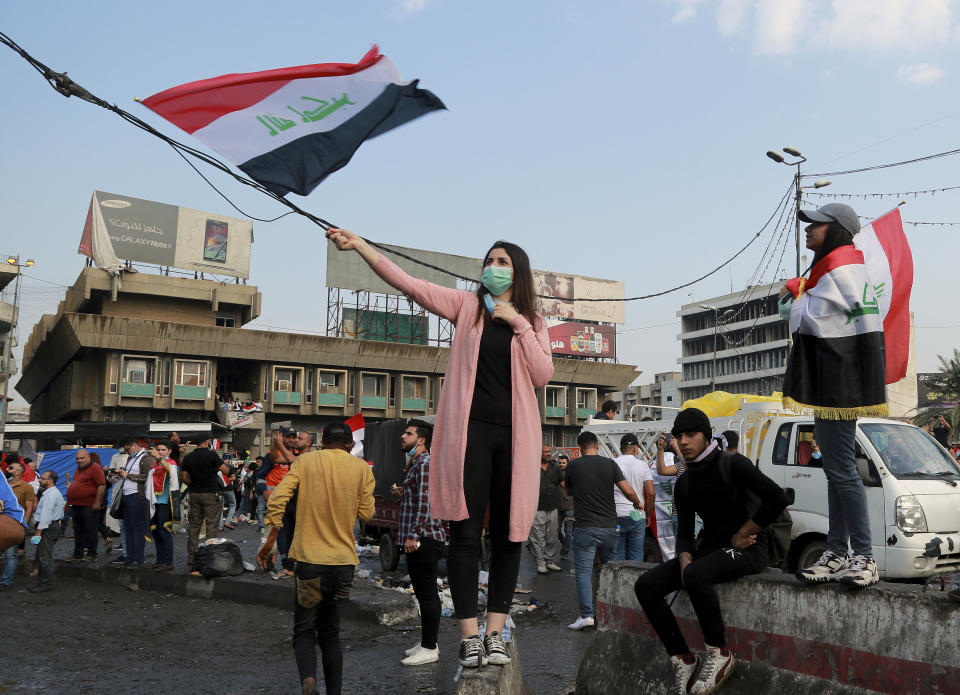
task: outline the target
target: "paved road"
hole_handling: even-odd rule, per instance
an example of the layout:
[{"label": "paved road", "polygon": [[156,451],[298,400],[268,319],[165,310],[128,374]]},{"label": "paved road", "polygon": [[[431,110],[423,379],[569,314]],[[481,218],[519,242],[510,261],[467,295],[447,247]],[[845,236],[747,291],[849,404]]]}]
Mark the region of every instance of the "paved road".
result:
[{"label": "paved road", "polygon": [[[18,575],[14,591],[0,594],[0,623],[23,628],[14,641],[25,649],[0,649],[0,693],[149,693],[173,690],[179,693],[228,693],[299,692],[291,647],[292,612],[261,606],[189,598],[145,591],[133,592],[119,587],[63,577],[56,592],[34,595],[24,590],[33,581]],[[531,556],[525,552],[519,582],[533,592],[517,596],[545,600],[547,607],[515,617],[523,673],[536,694],[565,695],[574,689],[576,672],[593,632],[574,633],[565,627],[578,615],[573,575],[564,572],[538,577]],[[398,666],[403,651],[417,640],[416,625],[389,628],[368,622],[344,622],[346,691],[370,694],[445,693],[453,690],[458,632],[454,619],[443,618],[440,633],[441,663],[413,669]],[[256,528],[248,525],[226,534],[239,545],[246,559],[252,559],[258,545]],[[185,570],[185,536],[179,535],[175,543],[175,562],[179,571]],[[267,588],[278,583],[261,572],[244,577]],[[55,555],[63,559],[72,553],[72,539],[60,540]],[[376,558],[365,558],[360,566],[383,576]],[[404,576],[406,567],[403,563],[390,575]],[[152,545],[147,547],[147,562],[152,562]],[[101,556],[101,563],[117,555]]]}]

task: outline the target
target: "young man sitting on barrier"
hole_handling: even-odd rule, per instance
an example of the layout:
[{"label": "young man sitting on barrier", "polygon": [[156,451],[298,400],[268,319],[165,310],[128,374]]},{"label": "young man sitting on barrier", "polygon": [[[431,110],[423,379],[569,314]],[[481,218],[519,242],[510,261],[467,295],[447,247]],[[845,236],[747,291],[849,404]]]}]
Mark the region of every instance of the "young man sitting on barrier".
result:
[{"label": "young man sitting on barrier", "polygon": [[[713,693],[733,671],[736,659],[726,646],[723,621],[715,585],[762,571],[768,564],[768,540],[762,530],[776,519],[789,503],[784,491],[742,455],[723,452],[712,437],[711,425],[705,413],[695,408],[687,408],[677,415],[672,431],[686,464],[686,470],[678,479],[675,489],[678,524],[676,544],[677,557],[646,572],[637,580],[634,589],[640,605],[666,649],[674,669],[675,693]],[[691,652],[665,599],[666,595],[681,589],[686,590],[699,622],[707,648],[703,662]],[[760,501],[760,507],[750,519],[745,491],[751,491]],[[694,514],[702,519],[703,527],[698,537],[694,538]],[[657,448],[665,446],[662,436]]]}]

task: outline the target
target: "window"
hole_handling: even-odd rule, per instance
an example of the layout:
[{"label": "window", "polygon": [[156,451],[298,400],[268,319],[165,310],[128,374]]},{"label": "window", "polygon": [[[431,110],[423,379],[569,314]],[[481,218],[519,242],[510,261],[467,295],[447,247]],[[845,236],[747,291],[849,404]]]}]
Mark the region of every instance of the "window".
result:
[{"label": "window", "polygon": [[783,424],[779,429],[775,440],[772,458],[773,465],[788,465],[788,459],[789,447],[792,424]]},{"label": "window", "polygon": [[403,380],[403,398],[416,399],[422,399],[426,398],[426,380],[424,379],[405,377]]},{"label": "window", "polygon": [[115,395],[118,391],[118,357],[115,353],[108,356],[109,372],[109,385],[108,392]]},{"label": "window", "polygon": [[364,374],[362,378],[362,394],[369,396],[384,396],[385,386],[385,380],[382,375],[376,375]]},{"label": "window", "polygon": [[176,361],[176,385],[181,386],[207,387],[207,362],[180,361]]},{"label": "window", "polygon": [[153,384],[153,368],[154,364],[152,360],[141,359],[137,358],[125,358],[124,363],[124,382],[135,384]]},{"label": "window", "polygon": [[162,361],[161,371],[162,391],[162,395],[166,396],[170,396],[171,374],[171,360],[165,357]]},{"label": "window", "polygon": [[216,325],[220,327],[229,327],[231,328],[236,327],[236,312],[230,311],[218,311],[216,319]]},{"label": "window", "polygon": [[561,403],[560,400],[560,393],[559,389],[553,388],[548,388],[546,392],[546,405],[549,407],[560,407]]},{"label": "window", "polygon": [[313,403],[313,370],[309,368],[306,372],[305,381],[305,403]]},{"label": "window", "polygon": [[319,393],[342,393],[341,388],[341,383],[343,375],[341,372],[329,372],[320,370],[319,373]]},{"label": "window", "polygon": [[274,391],[281,392],[294,392],[298,391],[296,380],[297,373],[292,369],[281,369],[277,368],[274,373]]}]

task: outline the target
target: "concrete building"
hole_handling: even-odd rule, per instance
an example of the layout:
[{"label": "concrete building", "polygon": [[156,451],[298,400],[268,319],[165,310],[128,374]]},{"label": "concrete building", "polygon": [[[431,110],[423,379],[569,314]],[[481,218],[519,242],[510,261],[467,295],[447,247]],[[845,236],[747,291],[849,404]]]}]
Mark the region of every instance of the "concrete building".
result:
[{"label": "concrete building", "polygon": [[[54,314],[44,316],[34,329],[24,350],[23,375],[15,388],[31,403],[30,422],[100,422],[107,421],[196,422],[215,420],[232,428],[233,446],[238,449],[264,450],[267,433],[277,421],[291,421],[294,427],[318,432],[324,424],[361,412],[367,420],[434,414],[449,352],[448,348],[247,329],[240,328],[260,315],[261,295],[254,286],[140,273],[125,274],[121,281],[96,268],[85,268]],[[575,446],[580,425],[596,411],[598,401],[629,384],[637,374],[634,366],[555,357],[554,381],[538,391],[545,442],[555,446]],[[223,409],[217,396],[225,394],[241,401],[260,401],[262,412],[246,413]]]},{"label": "concrete building", "polygon": [[681,366],[682,380],[679,386],[680,403],[716,390],[738,393],[769,395],[780,388],[789,352],[789,323],[779,317],[777,304],[782,282],[773,284],[749,287],[742,291],[683,305],[677,315],[681,320],[681,357],[677,360]]},{"label": "concrete building", "polygon": [[[638,405],[637,420],[651,418],[655,420],[672,419],[671,409],[678,409],[682,403],[679,394],[679,388],[682,377],[681,372],[655,373],[654,382],[640,387]],[[666,415],[663,410],[667,410]]]},{"label": "concrete building", "polygon": [[3,439],[4,425],[8,418],[9,401],[5,400],[10,390],[10,379],[17,373],[16,363],[13,356],[13,348],[15,344],[16,327],[18,318],[18,308],[16,304],[16,288],[19,277],[20,268],[18,264],[2,263],[0,267],[0,396],[5,397],[0,403],[0,443]]}]

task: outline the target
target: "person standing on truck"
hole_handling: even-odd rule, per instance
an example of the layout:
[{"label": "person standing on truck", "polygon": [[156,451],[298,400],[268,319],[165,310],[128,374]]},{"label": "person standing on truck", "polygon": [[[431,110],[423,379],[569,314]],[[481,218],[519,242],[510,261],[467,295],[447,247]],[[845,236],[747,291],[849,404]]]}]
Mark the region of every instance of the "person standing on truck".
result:
[{"label": "person standing on truck", "polygon": [[295,563],[296,586],[294,607],[293,648],[303,694],[312,695],[317,692],[317,644],[321,650],[325,688],[328,695],[339,695],[342,691],[343,653],[340,638],[340,612],[343,603],[348,600],[358,559],[353,533],[357,519],[364,523],[373,517],[375,479],[366,462],[349,454],[354,444],[352,431],[345,423],[335,422],[324,427],[321,437],[322,450],[305,453],[275,487],[268,502],[266,522],[271,529],[255,558],[262,571],[274,565],[276,552],[274,545],[282,527],[288,501],[300,492],[296,512],[296,533],[292,539],[289,556]]},{"label": "person standing on truck", "polygon": [[[635,594],[649,621],[666,649],[673,667],[676,693],[713,693],[734,670],[736,659],[726,645],[724,627],[715,585],[762,571],[768,565],[768,540],[761,530],[774,521],[789,504],[785,492],[742,455],[724,453],[714,438],[708,416],[698,408],[687,408],[677,415],[672,430],[684,459],[687,470],[677,480],[675,495],[679,523],[676,542],[677,557],[657,566],[641,575],[634,585]],[[700,659],[691,652],[666,599],[667,594],[686,589],[701,628],[707,652],[696,681]],[[760,501],[759,509],[750,517],[745,491],[751,491]],[[704,521],[701,533],[695,537],[695,513]]]},{"label": "person standing on truck", "polygon": [[594,420],[604,420],[613,421],[618,411],[617,402],[608,399],[602,403],[600,410],[592,416]]},{"label": "person standing on truck", "polygon": [[[784,377],[783,406],[798,412],[813,413],[815,438],[820,446],[828,496],[828,522],[827,549],[813,565],[796,572],[802,582],[815,584],[838,580],[857,588],[875,584],[879,578],[872,547],[865,489],[857,469],[855,441],[858,417],[881,417],[888,414],[886,401],[884,335],[876,291],[868,276],[863,254],[854,245],[853,236],[860,231],[859,217],[850,206],[834,202],[815,210],[799,210],[799,219],[810,224],[806,227],[806,247],[815,253],[809,276],[789,280],[781,296],[781,307],[791,300],[790,319],[792,346]],[[848,558],[848,542],[853,554]]]},{"label": "person standing on truck", "polygon": [[[459,661],[463,667],[482,667],[490,653],[502,654],[501,663],[508,661],[501,633],[511,604],[519,570],[523,542],[527,540],[537,508],[539,468],[537,447],[542,443],[540,415],[535,389],[547,385],[554,372],[550,338],[543,317],[538,314],[532,271],[527,253],[515,244],[498,240],[486,253],[476,292],[456,290],[411,277],[357,235],[344,229],[329,229],[326,235],[340,251],[355,250],[378,276],[428,310],[457,326],[438,406],[434,434],[431,494],[432,514],[449,522],[448,578],[461,634]],[[478,634],[478,581],[482,528],[488,510],[491,544],[486,631],[483,640]]]},{"label": "person standing on truck", "polygon": [[934,417],[933,423],[932,432],[935,439],[945,448],[949,448],[949,434],[951,430],[951,426],[941,413]]},{"label": "person standing on truck", "polygon": [[393,494],[402,498],[398,534],[406,558],[412,586],[419,605],[421,625],[421,641],[407,651],[401,665],[414,666],[437,662],[439,658],[437,639],[442,609],[437,586],[437,565],[443,553],[446,532],[442,521],[432,518],[430,503],[430,449],[433,428],[422,420],[411,419],[401,436],[401,447],[408,461],[402,486],[393,488]]}]

